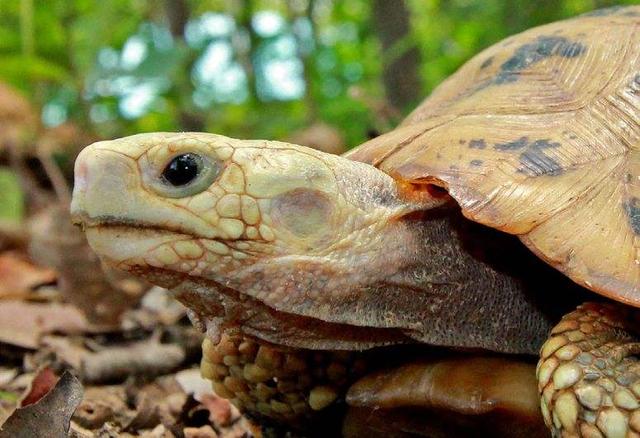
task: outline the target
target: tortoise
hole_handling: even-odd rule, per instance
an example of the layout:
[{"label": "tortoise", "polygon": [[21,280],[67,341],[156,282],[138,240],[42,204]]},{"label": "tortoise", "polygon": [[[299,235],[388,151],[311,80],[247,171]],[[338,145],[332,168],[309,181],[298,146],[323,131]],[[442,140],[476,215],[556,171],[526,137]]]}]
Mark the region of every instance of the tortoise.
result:
[{"label": "tortoise", "polygon": [[[189,308],[192,321],[206,333],[202,370],[219,393],[245,410],[291,424],[303,424],[333,407],[351,405],[347,414],[384,436],[403,417],[398,436],[443,435],[477,434],[482,430],[505,436],[535,436],[540,416],[555,436],[638,436],[640,432],[640,367],[637,363],[640,290],[640,6],[608,9],[531,29],[492,46],[469,61],[441,85],[395,129],[339,156],[277,141],[238,140],[207,133],[148,133],[92,144],[77,157],[72,211],[75,221],[84,227],[89,243],[104,261],[170,289]],[[361,435],[346,425],[343,433]],[[531,360],[540,354],[536,372]],[[416,427],[415,418],[427,419]]]}]

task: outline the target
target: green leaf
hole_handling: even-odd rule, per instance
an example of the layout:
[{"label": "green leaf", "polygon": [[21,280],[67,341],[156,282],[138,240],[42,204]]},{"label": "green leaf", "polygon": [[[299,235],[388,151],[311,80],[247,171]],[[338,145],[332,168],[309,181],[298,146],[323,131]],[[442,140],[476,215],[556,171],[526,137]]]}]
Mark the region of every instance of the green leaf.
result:
[{"label": "green leaf", "polygon": [[0,400],[12,403],[14,403],[18,401],[19,397],[17,394],[11,392],[5,391],[1,391],[0,389]]},{"label": "green leaf", "polygon": [[13,171],[6,167],[0,167],[0,221],[20,224],[24,217],[24,196],[17,177]]}]

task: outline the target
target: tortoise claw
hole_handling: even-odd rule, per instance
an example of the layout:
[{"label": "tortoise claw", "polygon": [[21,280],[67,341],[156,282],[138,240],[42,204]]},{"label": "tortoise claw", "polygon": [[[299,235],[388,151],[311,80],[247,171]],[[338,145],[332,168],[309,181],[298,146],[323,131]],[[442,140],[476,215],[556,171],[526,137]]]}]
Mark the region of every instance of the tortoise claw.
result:
[{"label": "tortoise claw", "polygon": [[541,397],[541,408],[545,422],[555,437],[640,437],[640,363],[634,355],[640,353],[640,345],[634,333],[639,321],[637,312],[625,306],[601,303],[586,303],[566,316],[552,331],[550,337],[541,348],[541,356],[537,369],[538,386]]}]

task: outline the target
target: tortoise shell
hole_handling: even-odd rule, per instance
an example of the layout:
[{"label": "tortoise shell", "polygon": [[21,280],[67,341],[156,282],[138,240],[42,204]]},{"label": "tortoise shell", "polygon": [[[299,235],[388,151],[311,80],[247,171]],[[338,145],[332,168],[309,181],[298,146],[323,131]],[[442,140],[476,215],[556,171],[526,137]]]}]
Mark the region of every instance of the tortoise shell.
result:
[{"label": "tortoise shell", "polygon": [[517,236],[538,256],[587,288],[622,302],[640,306],[640,6],[608,9],[536,28],[511,37],[481,52],[436,89],[396,130],[368,142],[348,153],[349,158],[370,163],[400,180],[419,185],[443,186],[469,219]]}]

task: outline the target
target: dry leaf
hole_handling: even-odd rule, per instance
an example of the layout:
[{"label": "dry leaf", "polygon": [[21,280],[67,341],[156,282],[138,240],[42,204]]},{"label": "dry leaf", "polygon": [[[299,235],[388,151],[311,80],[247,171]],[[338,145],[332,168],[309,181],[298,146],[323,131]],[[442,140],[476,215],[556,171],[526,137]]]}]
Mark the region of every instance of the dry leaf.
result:
[{"label": "dry leaf", "polygon": [[82,399],[82,385],[71,373],[65,372],[54,388],[36,403],[23,408],[18,409],[9,417],[0,430],[0,438],[61,438],[66,437],[69,430],[71,416]]},{"label": "dry leaf", "polygon": [[38,286],[52,283],[56,280],[57,276],[56,272],[51,269],[37,266],[31,263],[21,256],[14,252],[8,252],[0,254],[0,299],[28,297]]},{"label": "dry leaf", "polygon": [[76,307],[64,304],[50,303],[44,304],[10,300],[0,300],[0,341],[8,344],[31,349],[37,348],[41,335],[57,332],[71,334],[87,332],[90,328],[84,316]]},{"label": "dry leaf", "polygon": [[59,379],[52,369],[48,367],[45,367],[39,371],[34,378],[27,393],[22,399],[20,403],[21,408],[28,406],[37,402],[50,391],[55,386]]}]

